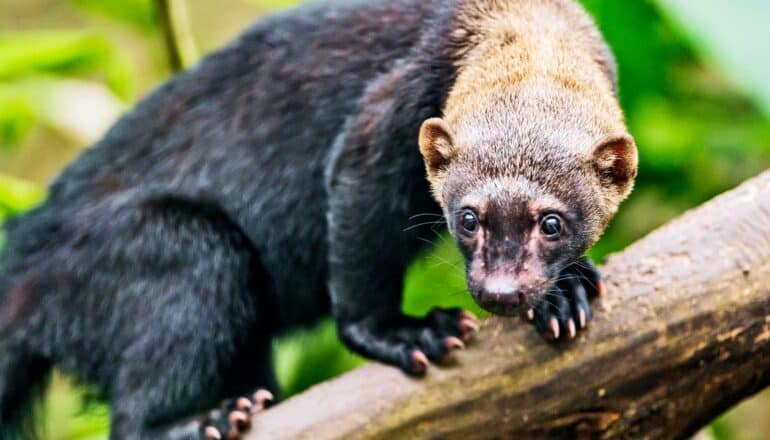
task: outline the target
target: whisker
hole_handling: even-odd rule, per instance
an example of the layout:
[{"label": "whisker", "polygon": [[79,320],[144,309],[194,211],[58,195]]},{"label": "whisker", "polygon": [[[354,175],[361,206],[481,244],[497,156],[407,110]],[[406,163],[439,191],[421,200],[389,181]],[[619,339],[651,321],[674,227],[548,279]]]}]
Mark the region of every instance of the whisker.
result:
[{"label": "whisker", "polygon": [[[440,266],[445,265],[449,265],[451,269],[453,269],[459,272],[463,269],[455,264],[450,263],[452,262],[446,261],[438,260],[435,264],[429,267],[429,269],[435,269]],[[453,273],[453,275],[458,275],[455,273]]]},{"label": "whisker", "polygon": [[440,224],[444,222],[442,221],[428,221],[420,223],[404,228],[403,231],[404,232],[414,229],[421,226],[427,225],[431,225]]},{"label": "whisker", "polygon": [[438,244],[431,240],[423,237],[416,237],[417,239],[426,243],[432,246],[438,246]]},{"label": "whisker", "polygon": [[452,262],[444,258],[437,255],[429,255],[429,258],[436,259],[434,260],[439,260],[440,263],[449,265],[451,267],[459,271],[463,270],[462,269],[462,268],[458,266],[462,261]]},{"label": "whisker", "polygon": [[443,217],[443,215],[442,214],[430,213],[419,213],[409,217],[409,220],[415,219],[415,218],[423,216],[428,216]]}]

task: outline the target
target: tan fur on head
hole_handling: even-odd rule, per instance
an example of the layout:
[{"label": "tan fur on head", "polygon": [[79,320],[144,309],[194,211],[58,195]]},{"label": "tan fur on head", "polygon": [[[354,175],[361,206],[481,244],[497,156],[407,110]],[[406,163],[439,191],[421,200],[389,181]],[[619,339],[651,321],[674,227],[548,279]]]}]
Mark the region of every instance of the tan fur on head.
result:
[{"label": "tan fur on head", "polygon": [[467,108],[482,105],[478,100],[480,90],[501,90],[533,83],[548,83],[552,86],[584,94],[590,94],[596,105],[604,110],[607,118],[615,119],[622,123],[622,116],[615,99],[615,74],[614,59],[591,19],[578,4],[565,0],[476,0],[460,2],[454,39],[464,36],[468,41],[459,45],[458,66],[459,71],[456,82],[452,88],[445,107],[445,119],[452,126]]},{"label": "tan fur on head", "polygon": [[[614,98],[616,85],[616,71],[614,59],[592,20],[578,3],[570,0],[460,0],[452,38],[457,49],[455,56],[460,73],[452,94],[456,98],[469,94],[481,87],[496,87],[524,81],[528,78],[548,79],[565,87],[585,91],[608,91],[606,98]],[[447,102],[447,108],[453,106]]]},{"label": "tan fur on head", "polygon": [[565,201],[578,201],[584,208],[584,218],[596,239],[632,188],[637,166],[636,146],[627,131],[622,112],[617,101],[614,59],[592,20],[578,3],[570,0],[459,0],[451,36],[457,73],[446,100],[442,118],[425,121],[420,132],[420,148],[434,195],[445,211],[453,194],[483,184],[483,180],[503,175],[519,177]]}]

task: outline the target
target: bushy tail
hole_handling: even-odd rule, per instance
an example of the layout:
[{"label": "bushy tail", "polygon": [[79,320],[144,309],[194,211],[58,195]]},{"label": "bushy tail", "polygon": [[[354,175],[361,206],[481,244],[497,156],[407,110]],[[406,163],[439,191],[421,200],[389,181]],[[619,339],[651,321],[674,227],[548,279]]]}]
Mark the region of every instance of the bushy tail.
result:
[{"label": "bushy tail", "polygon": [[[30,354],[23,342],[24,333],[13,322],[9,322],[8,316],[3,316],[4,291],[0,295],[0,440],[10,440],[36,438],[37,433],[34,414],[47,386],[51,370],[51,364],[41,357]],[[2,274],[0,274],[0,289],[8,286],[3,286]]]}]

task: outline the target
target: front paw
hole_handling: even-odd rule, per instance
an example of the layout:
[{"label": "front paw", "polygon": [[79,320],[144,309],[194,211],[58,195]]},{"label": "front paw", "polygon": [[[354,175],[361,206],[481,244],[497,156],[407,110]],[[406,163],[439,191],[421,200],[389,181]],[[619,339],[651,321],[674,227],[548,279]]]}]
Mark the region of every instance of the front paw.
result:
[{"label": "front paw", "polygon": [[528,315],[544,338],[550,341],[562,339],[573,339],[579,331],[585,328],[592,317],[592,311],[589,300],[596,296],[603,295],[605,290],[600,274],[594,265],[587,258],[583,257],[561,271],[554,286]]},{"label": "front paw", "polygon": [[252,416],[261,411],[273,400],[273,395],[267,390],[263,389],[259,389],[250,396],[239,397],[223,401],[219,408],[210,412],[207,418],[202,424],[201,433],[201,438],[207,440],[230,440],[239,439],[243,433],[247,431],[250,427]]},{"label": "front paw", "polygon": [[421,375],[425,373],[429,362],[444,363],[451,360],[453,350],[464,348],[464,344],[470,340],[472,333],[477,330],[476,317],[469,312],[456,308],[451,309],[435,309],[423,318],[400,316],[385,319],[375,317],[340,325],[340,338],[353,350],[369,358],[400,367],[405,372],[412,375]]}]

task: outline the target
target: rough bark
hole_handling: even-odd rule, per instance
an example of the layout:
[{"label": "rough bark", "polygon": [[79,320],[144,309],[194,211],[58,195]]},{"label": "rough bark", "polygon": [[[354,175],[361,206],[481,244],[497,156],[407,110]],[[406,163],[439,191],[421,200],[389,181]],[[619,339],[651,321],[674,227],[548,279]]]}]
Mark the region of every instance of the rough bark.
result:
[{"label": "rough bark", "polygon": [[492,317],[484,321],[474,343],[458,355],[457,365],[444,368],[432,367],[425,379],[410,379],[394,368],[373,363],[319,385],[257,416],[248,439],[305,438],[309,439],[410,438],[484,439],[489,438],[681,438],[689,436],[729,407],[770,384],[770,171],[757,177],[674,220],[618,254],[611,256],[603,267],[609,294],[595,303],[596,315],[588,330],[572,342],[549,345],[519,319]]}]

